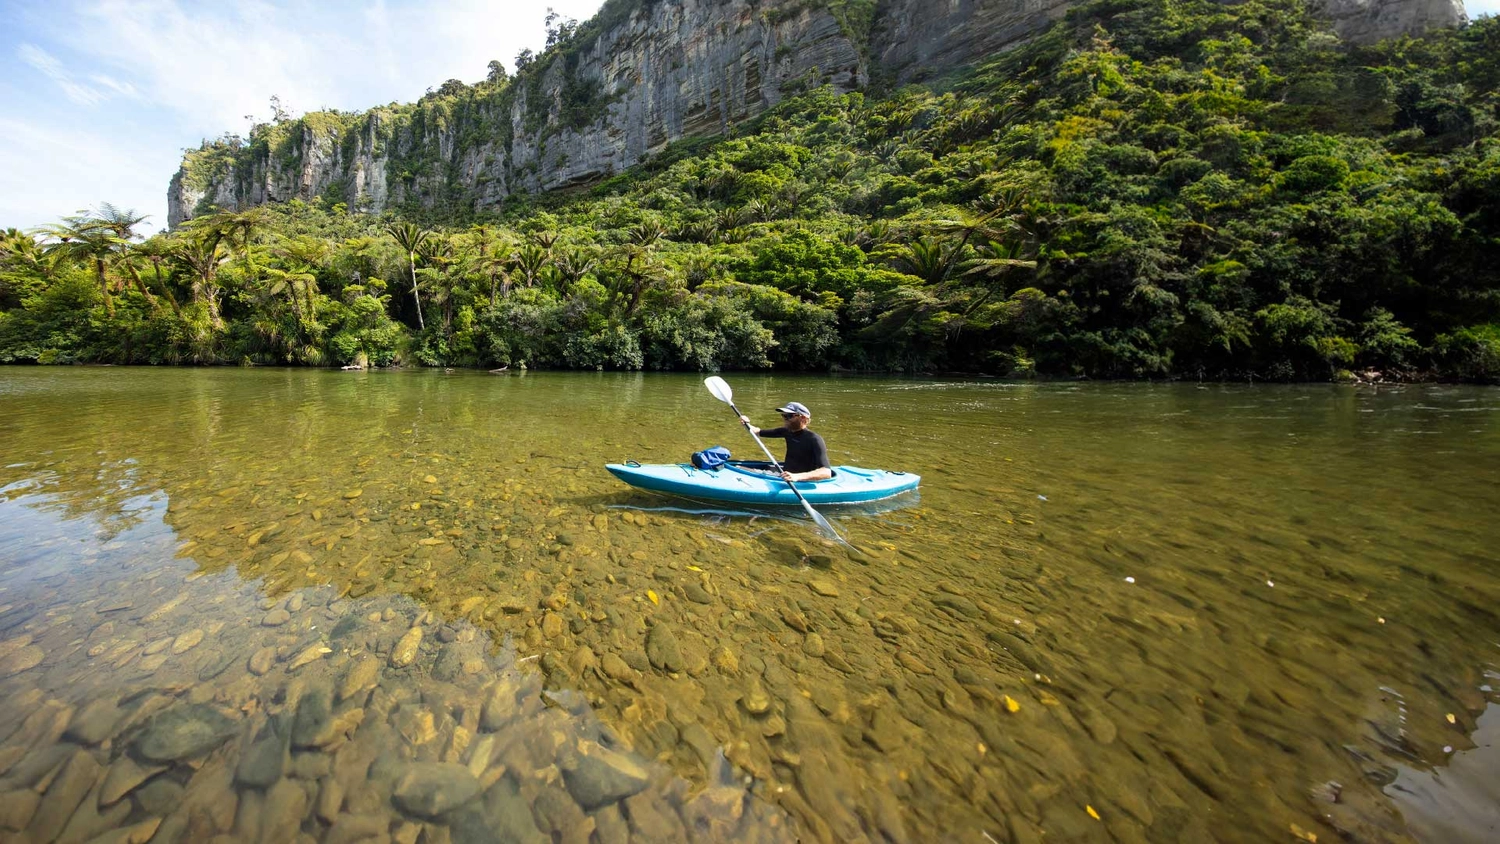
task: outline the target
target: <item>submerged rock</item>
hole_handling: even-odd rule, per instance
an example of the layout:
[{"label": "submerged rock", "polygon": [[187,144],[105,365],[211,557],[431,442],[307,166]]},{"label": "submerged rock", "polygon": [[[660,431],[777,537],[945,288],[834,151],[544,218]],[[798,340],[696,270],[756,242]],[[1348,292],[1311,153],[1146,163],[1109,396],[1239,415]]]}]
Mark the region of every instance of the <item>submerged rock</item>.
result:
[{"label": "submerged rock", "polygon": [[265,813],[260,819],[262,826],[262,842],[290,841],[295,839],[298,828],[307,810],[308,793],[292,780],[280,780],[266,792]]},{"label": "submerged rock", "polygon": [[542,632],[544,637],[549,640],[554,640],[563,634],[564,626],[562,618],[554,612],[548,612],[544,614],[542,622]]},{"label": "submerged rock", "polygon": [[237,729],[235,722],[215,708],[202,704],[186,704],[169,709],[153,718],[146,730],[136,742],[136,749],[142,758],[155,762],[169,762],[203,755],[214,749],[233,736]]},{"label": "submerged rock", "polygon": [[257,650],[248,661],[248,671],[257,676],[262,676],[270,671],[275,662],[276,652],[274,648],[264,647]]},{"label": "submerged rock", "polygon": [[425,819],[432,820],[463,805],[479,794],[480,782],[467,768],[459,763],[413,763],[401,775],[395,785],[392,798],[397,807],[409,814]]},{"label": "submerged rock", "polygon": [[839,597],[840,591],[834,583],[826,579],[816,578],[808,582],[809,587],[815,594],[825,597]]},{"label": "submerged rock", "polygon": [[809,631],[810,626],[805,616],[800,612],[789,607],[783,607],[780,612],[782,619],[786,625],[799,633],[805,634]]},{"label": "submerged rock", "polygon": [[412,627],[404,634],[391,651],[390,662],[393,667],[405,667],[410,665],[415,661],[423,635],[423,630],[419,627]]},{"label": "submerged rock", "polygon": [[178,636],[173,642],[171,646],[171,653],[175,655],[179,655],[191,649],[203,641],[204,635],[203,629],[194,629]]},{"label": "submerged rock", "polygon": [[658,623],[652,627],[646,638],[645,646],[647,656],[652,666],[664,671],[675,672],[683,670],[684,662],[676,637],[666,624]]},{"label": "submerged rock", "polygon": [[23,672],[35,667],[41,663],[45,657],[45,652],[39,647],[32,645],[25,645],[0,658],[0,678],[9,677]]},{"label": "submerged rock", "polygon": [[123,713],[119,709],[114,697],[96,699],[87,705],[74,716],[64,735],[82,744],[89,745],[98,744],[111,736],[123,718]]},{"label": "submerged rock", "polygon": [[470,802],[448,816],[454,844],[488,844],[495,841],[514,842],[518,844],[548,844],[552,839],[537,828],[534,816],[526,798],[522,797],[518,785],[513,776],[508,775],[501,778],[485,792],[481,800]]},{"label": "submerged rock", "polygon": [[164,815],[170,812],[180,804],[184,791],[182,785],[168,778],[160,777],[152,780],[134,793],[134,798],[146,812],[158,815]]},{"label": "submerged rock", "polygon": [[730,786],[714,786],[704,790],[683,806],[681,812],[684,822],[694,833],[695,840],[723,841],[732,840],[735,836],[744,813],[746,794],[742,789]]},{"label": "submerged rock", "polygon": [[380,672],[380,661],[373,656],[366,654],[357,659],[349,669],[338,688],[337,698],[340,702],[373,687],[378,683]]},{"label": "submerged rock", "polygon": [[586,645],[579,647],[568,660],[569,667],[576,676],[584,677],[597,669],[599,664],[598,658],[592,649]]},{"label": "submerged rock", "polygon": [[733,675],[739,672],[739,660],[733,651],[724,646],[714,648],[710,655],[710,663],[720,672]]},{"label": "submerged rock", "polygon": [[0,794],[0,830],[9,830],[17,833],[25,829],[34,815],[41,798],[34,790],[27,788]]},{"label": "submerged rock", "polygon": [[281,778],[287,751],[287,740],[278,733],[277,721],[272,721],[262,731],[260,735],[255,741],[241,756],[235,774],[236,781],[247,786],[262,788],[268,787]]},{"label": "submerged rock", "polygon": [[322,738],[326,738],[325,734],[332,720],[330,695],[327,689],[319,688],[306,693],[299,702],[291,734],[292,742],[296,747],[310,747],[319,745]]},{"label": "submerged rock", "polygon": [[925,675],[929,675],[934,673],[932,668],[927,665],[919,658],[909,651],[903,650],[897,653],[897,660],[904,668],[916,674]]},{"label": "submerged rock", "polygon": [[637,671],[633,668],[619,655],[609,651],[603,655],[600,661],[600,670],[611,679],[632,686],[637,682],[639,676]]},{"label": "submerged rock", "polygon": [[585,741],[580,743],[575,753],[564,765],[563,773],[569,792],[585,810],[592,810],[638,793],[646,787],[650,778],[649,770],[626,754],[592,742]]},{"label": "submerged rock", "polygon": [[110,768],[104,779],[99,793],[98,802],[101,807],[107,807],[117,802],[124,796],[161,771],[166,770],[165,766],[142,767],[127,755],[117,760]]},{"label": "submerged rock", "polygon": [[295,671],[300,668],[315,661],[332,652],[331,648],[318,644],[307,647],[296,655],[291,661],[288,667],[288,671]]},{"label": "submerged rock", "polygon": [[759,680],[752,680],[741,702],[747,712],[753,715],[763,715],[770,709],[771,701],[769,696]]},{"label": "submerged rock", "polygon": [[625,810],[633,836],[638,836],[648,841],[679,841],[686,840],[686,833],[681,820],[675,811],[658,797],[650,793],[642,793],[626,798],[624,802]]},{"label": "submerged rock", "polygon": [[76,750],[49,785],[27,829],[31,841],[53,841],[63,829],[95,784],[99,771],[99,765],[87,751]]},{"label": "submerged rock", "polygon": [[937,607],[947,609],[964,616],[971,618],[981,618],[984,614],[972,600],[963,596],[945,593],[933,598],[933,602]]}]

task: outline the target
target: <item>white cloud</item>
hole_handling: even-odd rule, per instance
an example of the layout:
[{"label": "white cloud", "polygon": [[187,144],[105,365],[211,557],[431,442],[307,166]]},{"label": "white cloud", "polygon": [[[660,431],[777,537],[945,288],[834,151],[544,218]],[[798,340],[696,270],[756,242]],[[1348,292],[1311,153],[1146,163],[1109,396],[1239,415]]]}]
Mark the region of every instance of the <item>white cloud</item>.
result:
[{"label": "white cloud", "polygon": [[80,4],[69,46],[108,67],[107,76],[180,115],[184,124],[210,135],[245,128],[245,115],[268,116],[268,101],[274,95],[299,112],[328,107],[355,110],[394,101],[410,101],[450,77],[472,82],[482,78],[491,58],[508,62],[523,46],[538,47],[544,38],[542,21],[549,4],[586,18],[597,9],[597,1],[523,0],[500,4],[478,0],[438,0],[427,4],[377,2],[365,8],[257,0],[228,4],[183,3],[176,0],[94,0]]},{"label": "white cloud", "polygon": [[132,99],[142,99],[139,92],[131,83],[123,82],[100,75],[95,74],[90,76],[91,81],[120,95]]},{"label": "white cloud", "polygon": [[12,164],[0,169],[0,226],[31,227],[110,201],[126,207],[135,207],[153,217],[141,230],[145,232],[165,226],[165,182],[158,186],[160,159],[171,159],[171,150],[164,156],[151,149],[134,148],[120,139],[67,129],[54,129],[19,120],[0,118],[0,159]]},{"label": "white cloud", "polygon": [[295,16],[262,2],[208,4],[196,9],[165,0],[134,2],[103,0],[80,8],[72,47],[96,59],[108,76],[132,87],[153,103],[171,111],[182,125],[209,134],[243,128],[245,114],[266,115],[268,99],[273,93],[292,103],[320,102],[333,96],[330,75],[318,63],[332,50],[340,50],[338,34],[319,35],[316,44],[308,38],[316,33],[299,29]]},{"label": "white cloud", "polygon": [[89,106],[97,105],[105,99],[106,95],[91,87],[75,82],[59,60],[49,53],[33,44],[27,43],[21,45],[17,52],[21,59],[54,81],[70,100],[80,105]]}]

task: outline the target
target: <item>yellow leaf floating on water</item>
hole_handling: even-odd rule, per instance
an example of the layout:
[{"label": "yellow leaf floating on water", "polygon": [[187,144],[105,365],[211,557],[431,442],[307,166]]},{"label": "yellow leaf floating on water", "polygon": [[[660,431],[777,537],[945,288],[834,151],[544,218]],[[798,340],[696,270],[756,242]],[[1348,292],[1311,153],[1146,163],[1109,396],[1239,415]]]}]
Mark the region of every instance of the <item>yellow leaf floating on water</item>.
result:
[{"label": "yellow leaf floating on water", "polygon": [[1456,724],[1456,718],[1454,714],[1450,713],[1446,715],[1447,722],[1451,724]]},{"label": "yellow leaf floating on water", "polygon": [[1003,703],[1006,710],[1011,713],[1015,713],[1019,711],[1021,707],[1019,703],[1008,695],[1003,695]]},{"label": "yellow leaf floating on water", "polygon": [[693,565],[688,565],[686,568],[692,571],[701,572],[702,570],[701,568]]},{"label": "yellow leaf floating on water", "polygon": [[1102,820],[1100,816],[1096,810],[1090,805],[1086,805],[1086,811],[1090,817],[1096,820]]},{"label": "yellow leaf floating on water", "polygon": [[1040,703],[1047,706],[1056,706],[1060,705],[1060,701],[1052,695],[1044,691],[1038,691],[1037,696]]},{"label": "yellow leaf floating on water", "polygon": [[653,590],[647,589],[647,596],[651,602],[655,605],[659,605],[660,600],[657,594]]},{"label": "yellow leaf floating on water", "polygon": [[1295,823],[1291,823],[1290,826],[1291,833],[1299,839],[1316,844],[1317,840],[1317,834],[1305,830]]}]

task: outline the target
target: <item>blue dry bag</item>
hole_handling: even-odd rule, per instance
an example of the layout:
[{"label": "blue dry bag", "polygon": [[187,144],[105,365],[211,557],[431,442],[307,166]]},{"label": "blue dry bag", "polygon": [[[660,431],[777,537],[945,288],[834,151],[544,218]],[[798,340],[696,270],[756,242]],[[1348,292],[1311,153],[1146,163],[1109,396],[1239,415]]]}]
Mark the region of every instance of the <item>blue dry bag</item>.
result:
[{"label": "blue dry bag", "polygon": [[722,446],[715,446],[704,450],[693,453],[691,459],[694,466],[700,469],[709,470],[716,470],[729,461],[731,454],[729,450]]}]

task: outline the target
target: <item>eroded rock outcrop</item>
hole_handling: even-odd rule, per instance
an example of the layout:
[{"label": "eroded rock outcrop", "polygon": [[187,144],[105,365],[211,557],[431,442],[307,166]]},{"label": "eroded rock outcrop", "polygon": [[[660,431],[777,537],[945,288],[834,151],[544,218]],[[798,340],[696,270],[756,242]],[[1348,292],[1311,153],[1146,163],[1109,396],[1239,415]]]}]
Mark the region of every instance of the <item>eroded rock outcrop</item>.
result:
[{"label": "eroded rock outcrop", "polygon": [[1407,34],[1418,34],[1432,29],[1462,25],[1467,19],[1462,0],[1322,0],[1325,11],[1333,21],[1335,30],[1345,39],[1357,43],[1370,43]]}]

